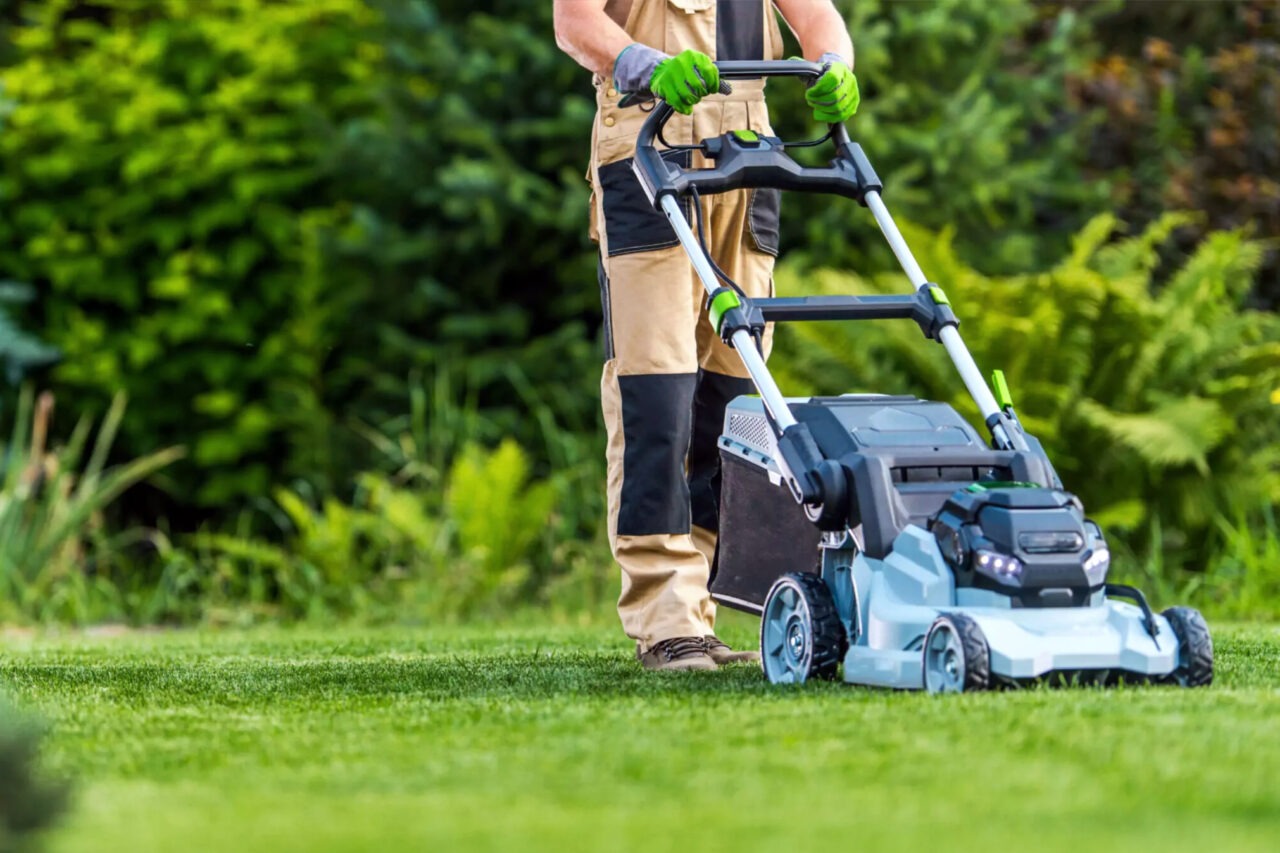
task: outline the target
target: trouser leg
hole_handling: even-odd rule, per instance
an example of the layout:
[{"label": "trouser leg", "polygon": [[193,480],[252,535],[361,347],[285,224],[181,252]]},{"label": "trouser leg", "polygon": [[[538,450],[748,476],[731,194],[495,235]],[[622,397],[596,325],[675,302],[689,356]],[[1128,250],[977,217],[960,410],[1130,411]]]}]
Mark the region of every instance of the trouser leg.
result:
[{"label": "trouser leg", "polygon": [[604,368],[601,391],[607,434],[608,491],[610,544],[623,576],[618,612],[626,632],[644,648],[667,638],[705,635],[710,629],[703,619],[710,566],[691,538],[690,494],[685,469],[692,436],[694,400],[697,386],[697,353],[688,259],[678,248],[606,258],[603,263],[608,322],[612,335],[612,353]]},{"label": "trouser leg", "polygon": [[[607,433],[609,540],[623,577],[618,612],[627,634],[645,648],[663,639],[711,633],[715,611],[707,587],[715,534],[693,521],[695,493],[700,518],[712,517],[718,465],[715,444],[726,401],[734,395],[725,383],[745,376],[737,355],[714,337],[704,312],[705,292],[662,215],[652,211],[625,161],[593,168],[599,243],[602,251],[601,278],[609,351],[602,378],[602,401]],[[753,296],[771,290],[772,257],[745,247],[744,229],[748,227],[751,194],[742,192],[703,201],[711,249],[720,264]],[[744,115],[726,119],[744,127]]]}]

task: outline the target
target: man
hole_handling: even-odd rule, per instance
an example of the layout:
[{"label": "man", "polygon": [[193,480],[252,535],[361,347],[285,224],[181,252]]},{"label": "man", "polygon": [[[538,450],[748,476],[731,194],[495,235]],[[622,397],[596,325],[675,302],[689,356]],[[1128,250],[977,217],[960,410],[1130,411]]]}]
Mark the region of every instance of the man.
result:
[{"label": "man", "polygon": [[[735,652],[714,636],[715,606],[707,590],[716,543],[719,476],[717,442],[727,401],[754,390],[736,354],[719,340],[704,314],[705,293],[666,218],[650,206],[629,166],[645,111],[618,106],[624,94],[653,94],[677,110],[664,135],[671,144],[690,144],[740,128],[771,134],[761,81],[735,81],[732,95],[718,95],[719,77],[712,60],[780,59],[783,45],[774,7],[797,35],[806,57],[820,61],[827,69],[806,94],[819,122],[846,121],[856,110],[860,96],[852,73],[853,47],[843,19],[829,0],[554,0],[557,45],[595,75],[598,109],[593,135],[591,234],[601,248],[599,272],[607,347],[601,395],[607,430],[609,539],[623,578],[618,613],[645,669],[707,671],[727,662],[759,660],[758,652]],[[778,192],[746,189],[701,200],[710,250],[723,271],[752,296],[770,295],[778,234]],[[671,152],[685,165],[703,165],[688,152]]]}]

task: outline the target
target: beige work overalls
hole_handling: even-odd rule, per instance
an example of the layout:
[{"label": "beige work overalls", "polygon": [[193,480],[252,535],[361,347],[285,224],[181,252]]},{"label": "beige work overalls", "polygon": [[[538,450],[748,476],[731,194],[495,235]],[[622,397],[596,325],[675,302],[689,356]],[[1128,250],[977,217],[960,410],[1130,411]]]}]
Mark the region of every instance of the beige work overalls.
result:
[{"label": "beige work overalls", "polygon": [[[637,134],[648,113],[636,107],[621,109],[611,81],[596,79],[598,110],[593,135],[591,234],[600,248],[600,280],[607,350],[602,380],[602,407],[607,430],[609,539],[623,576],[618,611],[625,630],[644,649],[663,639],[711,634],[716,610],[707,590],[716,541],[719,479],[718,441],[726,403],[739,394],[754,392],[737,354],[718,339],[705,312],[706,293],[664,215],[652,209],[630,168]],[[718,59],[777,59],[783,50],[781,36],[771,0],[634,0],[623,25],[634,40],[673,55],[690,48]],[[778,192],[745,190],[704,198],[701,204],[711,251],[719,266],[750,295],[770,295],[777,244]],[[733,95],[707,97],[688,117],[675,115],[666,127],[665,139],[672,144],[690,144],[740,128],[771,134],[762,81],[733,81]],[[697,157],[673,152],[686,165],[703,165]]]}]

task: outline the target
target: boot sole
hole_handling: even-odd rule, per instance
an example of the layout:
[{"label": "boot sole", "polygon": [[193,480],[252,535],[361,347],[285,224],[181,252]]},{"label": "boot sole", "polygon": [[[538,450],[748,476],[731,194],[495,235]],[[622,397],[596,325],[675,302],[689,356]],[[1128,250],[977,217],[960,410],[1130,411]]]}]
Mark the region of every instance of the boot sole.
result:
[{"label": "boot sole", "polygon": [[738,653],[736,654],[719,657],[711,656],[715,663],[720,666],[734,664],[761,664],[761,656],[757,653]]},{"label": "boot sole", "polygon": [[708,671],[718,670],[719,664],[708,656],[700,659],[679,660],[653,666],[648,665],[641,661],[645,671],[656,672]]}]

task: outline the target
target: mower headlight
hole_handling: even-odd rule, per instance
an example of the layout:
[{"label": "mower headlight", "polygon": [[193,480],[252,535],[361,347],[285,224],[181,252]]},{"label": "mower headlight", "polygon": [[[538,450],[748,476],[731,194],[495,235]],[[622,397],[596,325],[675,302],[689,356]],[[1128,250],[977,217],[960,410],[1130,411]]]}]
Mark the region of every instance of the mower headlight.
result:
[{"label": "mower headlight", "polygon": [[1030,554],[1044,554],[1077,553],[1085,546],[1084,538],[1078,533],[1073,531],[1028,531],[1020,534],[1018,538],[1019,546],[1026,552]]},{"label": "mower headlight", "polygon": [[987,549],[977,549],[974,554],[974,562],[979,571],[999,580],[1008,579],[1020,579],[1024,570],[1023,563],[1016,557]]},{"label": "mower headlight", "polygon": [[1110,559],[1109,549],[1104,546],[1099,546],[1092,551],[1089,556],[1084,562],[1083,567],[1086,574],[1092,583],[1095,576],[1101,575],[1104,576],[1109,567]]}]

